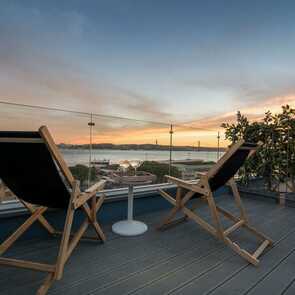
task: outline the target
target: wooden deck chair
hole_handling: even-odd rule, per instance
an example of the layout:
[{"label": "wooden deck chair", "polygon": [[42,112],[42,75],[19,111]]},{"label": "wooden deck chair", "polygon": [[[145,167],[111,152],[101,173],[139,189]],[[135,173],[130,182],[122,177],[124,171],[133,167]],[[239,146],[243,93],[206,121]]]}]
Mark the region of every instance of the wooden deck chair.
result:
[{"label": "wooden deck chair", "polygon": [[[55,144],[47,128],[44,126],[39,129],[39,132],[0,132],[0,177],[8,188],[10,189],[29,211],[31,215],[17,230],[0,245],[0,265],[29,269],[48,273],[43,283],[36,294],[41,295],[46,294],[53,282],[62,278],[65,264],[81,238],[86,238],[105,241],[105,236],[96,218],[97,213],[101,206],[104,200],[104,195],[97,199],[96,193],[104,187],[105,181],[101,181],[97,183],[84,192],[80,192],[79,186],[79,182],[75,180],[63,159],[61,154]],[[56,262],[52,265],[30,261],[8,258],[2,256],[25,231],[37,220],[50,234],[62,236]],[[56,231],[43,215],[48,208],[58,208],[66,210],[66,218],[63,230],[62,232]],[[79,229],[72,235],[71,230],[75,213],[78,208],[85,213],[85,219]],[[93,237],[86,237],[84,234],[90,224],[94,228],[97,236]]]},{"label": "wooden deck chair", "polygon": [[[234,180],[234,176],[239,169],[244,163],[246,159],[254,154],[259,144],[246,143],[244,140],[240,140],[229,148],[225,154],[221,158],[207,173],[201,174],[199,181],[190,182],[169,176],[166,177],[173,183],[177,185],[176,198],[173,197],[163,190],[160,190],[161,195],[171,203],[174,207],[159,227],[162,230],[186,220],[188,218],[190,218],[211,234],[221,240],[239,255],[255,266],[259,264],[258,258],[267,247],[272,245],[272,240],[249,225],[247,216],[241,200],[237,186]],[[226,210],[217,206],[213,197],[214,191],[226,184],[229,184],[232,190],[235,202],[240,212],[240,216],[236,217]],[[258,248],[252,254],[242,248],[230,239],[229,234],[241,227],[243,227],[256,236],[262,242]],[[187,207],[188,203],[194,197],[201,197],[201,199],[208,203],[213,223],[213,226],[207,222],[194,212],[198,208],[194,204],[191,209]],[[235,223],[227,229],[223,229],[220,219],[219,213],[223,214],[227,218]],[[176,220],[176,214],[181,211],[185,216]]]}]

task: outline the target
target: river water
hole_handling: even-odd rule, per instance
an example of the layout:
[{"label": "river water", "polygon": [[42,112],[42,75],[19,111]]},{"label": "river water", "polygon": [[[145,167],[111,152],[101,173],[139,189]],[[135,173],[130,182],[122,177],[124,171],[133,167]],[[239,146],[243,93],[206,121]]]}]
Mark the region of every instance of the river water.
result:
[{"label": "river water", "polygon": [[[160,151],[154,150],[150,151],[142,150],[118,150],[98,149],[96,150],[92,150],[92,160],[110,160],[111,163],[117,163],[122,160],[133,160],[133,159],[145,161],[169,161],[169,151]],[[207,151],[172,151],[172,160],[183,160],[192,159],[194,160],[199,159],[205,161],[217,161],[217,152]],[[82,149],[60,149],[68,165],[71,166],[78,164],[83,164],[87,165],[89,162],[89,151]]]}]

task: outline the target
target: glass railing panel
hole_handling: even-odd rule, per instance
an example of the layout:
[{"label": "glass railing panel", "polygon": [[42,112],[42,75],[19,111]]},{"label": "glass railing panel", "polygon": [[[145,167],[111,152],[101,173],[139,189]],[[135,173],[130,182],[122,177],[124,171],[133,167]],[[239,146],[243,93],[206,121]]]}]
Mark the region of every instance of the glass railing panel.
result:
[{"label": "glass railing panel", "polygon": [[287,202],[291,206],[295,206],[295,134],[291,124],[295,123],[287,119],[280,133],[280,149],[282,161],[281,159],[280,164],[280,173],[281,177],[279,186],[280,200],[282,202]]},{"label": "glass railing panel", "polygon": [[138,175],[138,185],[145,185],[166,182],[164,175],[169,173],[169,125],[144,121],[119,118],[105,116],[93,115],[92,120],[93,126],[92,135],[91,165],[93,173],[92,181],[99,179],[103,179],[107,180],[106,189],[113,189],[126,187],[126,176]]},{"label": "glass railing panel", "polygon": [[[167,181],[164,176],[168,174],[188,180],[197,178],[197,172],[205,172],[213,166],[223,154],[230,141],[225,140],[224,129],[218,127],[206,130],[195,126],[172,124],[167,124],[128,119],[78,112],[0,103],[0,122],[1,130],[36,130],[44,124],[48,127],[66,162],[74,175],[81,183],[82,189],[101,179],[107,180],[106,188],[113,189],[128,186],[119,179],[124,174],[133,175],[135,171],[132,167],[124,168],[124,161],[129,165],[140,165],[137,169],[138,175],[150,175],[152,179],[145,184],[163,183]],[[295,137],[290,124],[285,124],[279,128],[266,128],[263,133],[259,135],[263,144],[255,156],[244,165],[237,175],[240,188],[247,192],[257,193],[264,196],[295,203]],[[13,200],[13,194],[0,181],[0,200]]]},{"label": "glass railing panel", "polygon": [[181,172],[181,178],[188,180],[198,178],[198,172],[204,172],[210,169],[224,153],[226,143],[224,139],[224,135],[216,130],[210,130],[200,129],[190,126],[173,125],[173,147],[172,158],[173,166],[178,168]]},{"label": "glass railing panel", "polygon": [[[71,169],[78,164],[88,167],[89,151],[86,150],[81,153],[72,147],[85,143],[89,143],[89,128],[88,123],[90,119],[90,114],[76,113],[67,111],[42,108],[7,104],[0,103],[0,122],[1,130],[10,131],[36,131],[43,125],[47,126],[54,140],[61,152],[67,164]],[[9,200],[13,199],[13,194],[5,187],[5,195],[2,200]],[[0,185],[0,191],[2,186],[5,184]]]}]

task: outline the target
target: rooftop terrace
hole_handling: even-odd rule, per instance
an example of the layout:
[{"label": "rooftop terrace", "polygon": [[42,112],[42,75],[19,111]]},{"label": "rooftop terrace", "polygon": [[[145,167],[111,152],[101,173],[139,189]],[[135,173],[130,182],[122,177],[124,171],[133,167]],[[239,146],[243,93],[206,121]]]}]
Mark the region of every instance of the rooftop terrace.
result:
[{"label": "rooftop terrace", "polygon": [[[294,271],[295,257],[295,208],[283,207],[274,202],[258,199],[249,195],[242,197],[251,223],[274,239],[275,243],[260,259],[260,264],[257,268],[248,264],[220,242],[216,240],[194,223],[189,221],[163,232],[155,230],[155,226],[165,215],[167,209],[146,213],[137,217],[149,225],[148,232],[140,236],[129,238],[117,236],[111,232],[111,224],[105,224],[104,228],[108,239],[104,245],[91,242],[81,242],[66,266],[63,279],[55,283],[49,291],[48,295],[67,294],[73,295],[100,294],[134,294],[141,295],[162,294],[270,294],[295,294],[295,275]],[[4,267],[0,267],[0,295],[34,294],[44,278],[44,274],[31,271]],[[48,238],[42,239],[26,239],[18,242],[6,255],[24,259],[41,260],[45,262],[52,262],[56,256],[58,244],[54,238]],[[234,233],[240,245],[250,250],[257,246],[257,242],[242,229]],[[235,213],[235,208],[230,195],[225,193],[216,198],[218,204]],[[209,213],[206,206],[198,211],[205,217],[209,218]],[[227,221],[223,220],[225,227]]]}]

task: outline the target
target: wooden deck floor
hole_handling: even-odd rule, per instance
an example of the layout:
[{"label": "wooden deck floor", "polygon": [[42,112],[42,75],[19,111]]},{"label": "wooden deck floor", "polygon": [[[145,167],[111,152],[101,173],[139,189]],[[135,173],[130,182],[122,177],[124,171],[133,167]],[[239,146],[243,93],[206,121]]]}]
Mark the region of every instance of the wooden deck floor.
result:
[{"label": "wooden deck floor", "polygon": [[[96,294],[111,295],[134,294],[138,295],[189,294],[222,294],[226,295],[247,294],[281,294],[290,295],[295,293],[295,208],[281,207],[273,203],[248,198],[244,198],[244,203],[247,209],[251,223],[273,238],[275,245],[261,257],[260,266],[256,268],[248,264],[220,242],[216,240],[190,221],[163,232],[156,231],[154,227],[167,212],[162,211],[139,217],[149,225],[149,231],[141,236],[130,238],[125,238],[114,235],[110,230],[111,225],[106,225],[105,230],[109,240],[103,245],[90,242],[82,242],[73,254],[66,267],[63,279],[55,283],[48,293],[50,295],[92,295]],[[44,275],[31,271],[0,267],[0,295],[27,295],[34,294]],[[57,242],[53,237],[45,240],[33,240],[20,242],[7,254],[24,259],[40,259],[45,262],[49,262],[53,260],[57,252]],[[243,230],[239,230],[234,236],[244,248],[253,249],[257,246],[256,241]],[[220,205],[235,213],[230,196],[223,196],[217,199]],[[204,217],[209,218],[209,212],[203,208],[199,209]]]}]

